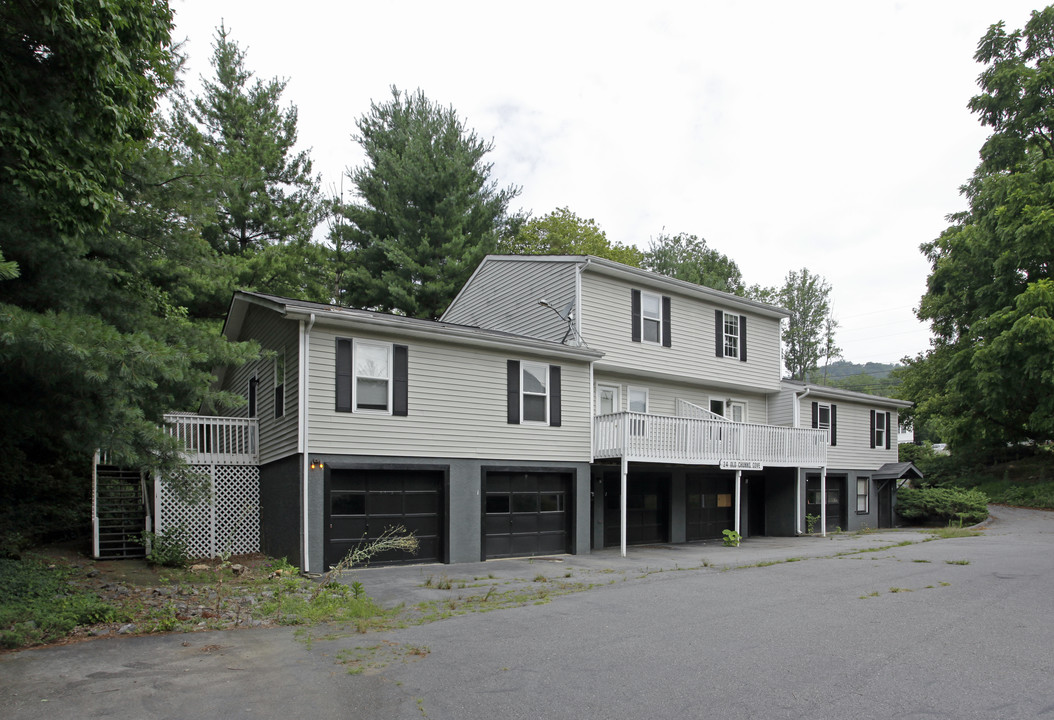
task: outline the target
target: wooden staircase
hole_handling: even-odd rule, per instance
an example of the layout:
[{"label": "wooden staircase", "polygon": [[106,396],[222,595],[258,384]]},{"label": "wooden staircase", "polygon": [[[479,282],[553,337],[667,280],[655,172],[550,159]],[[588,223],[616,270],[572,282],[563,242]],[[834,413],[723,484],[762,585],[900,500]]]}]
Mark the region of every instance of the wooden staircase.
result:
[{"label": "wooden staircase", "polygon": [[93,555],[98,559],[112,559],[145,557],[145,549],[139,538],[148,527],[147,505],[144,501],[145,484],[141,471],[96,463],[94,477],[93,511],[94,539]]}]

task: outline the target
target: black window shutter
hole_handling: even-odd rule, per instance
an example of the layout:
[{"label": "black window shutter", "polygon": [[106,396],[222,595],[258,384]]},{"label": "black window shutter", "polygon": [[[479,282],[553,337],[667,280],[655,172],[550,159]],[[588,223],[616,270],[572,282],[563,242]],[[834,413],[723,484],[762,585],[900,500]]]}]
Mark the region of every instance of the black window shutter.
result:
[{"label": "black window shutter", "polygon": [[557,427],[561,426],[561,370],[560,366],[554,365],[549,365],[549,422],[550,426]]},{"label": "black window shutter", "polygon": [[811,402],[811,422],[812,420],[811,428],[818,428],[818,402]]},{"label": "black window shutter", "polygon": [[632,327],[631,336],[633,342],[641,342],[641,292],[635,289],[631,291],[631,313]]},{"label": "black window shutter", "polygon": [[335,376],[336,380],[336,410],[342,412],[352,412],[352,341],[348,339],[337,339]]},{"label": "black window shutter", "polygon": [[837,446],[837,406],[833,404],[830,407],[830,442],[831,446]]},{"label": "black window shutter", "polygon": [[875,411],[871,409],[870,414],[870,447],[875,449]]},{"label": "black window shutter", "polygon": [[887,412],[885,414],[885,423],[886,427],[885,440],[885,449],[891,449],[891,442],[890,438],[891,432],[891,413]]},{"label": "black window shutter", "polygon": [[662,318],[663,322],[662,339],[662,345],[665,347],[672,347],[671,316],[671,298],[667,296],[662,296]]},{"label": "black window shutter", "polygon": [[747,317],[740,315],[740,361],[747,362]]},{"label": "black window shutter", "polygon": [[507,360],[507,422],[510,424],[520,424],[520,365],[519,361],[513,360]]},{"label": "black window shutter", "polygon": [[408,416],[408,347],[403,345],[393,345],[393,400],[392,415],[397,416]]},{"label": "black window shutter", "polygon": [[249,381],[248,388],[248,406],[247,411],[249,419],[257,417],[257,390],[259,381],[257,377],[253,376]]},{"label": "black window shutter", "polygon": [[724,357],[723,318],[723,312],[720,310],[715,310],[715,348],[717,357]]}]

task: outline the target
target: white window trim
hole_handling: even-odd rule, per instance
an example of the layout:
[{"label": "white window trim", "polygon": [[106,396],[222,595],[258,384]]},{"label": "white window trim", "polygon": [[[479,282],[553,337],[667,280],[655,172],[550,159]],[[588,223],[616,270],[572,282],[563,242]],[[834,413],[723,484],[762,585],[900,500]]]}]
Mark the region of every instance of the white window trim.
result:
[{"label": "white window trim", "polygon": [[[876,449],[885,449],[886,445],[886,434],[890,430],[886,425],[886,411],[880,410],[875,410],[874,444]],[[879,426],[881,422],[882,427]]]},{"label": "white window trim", "polygon": [[[520,414],[521,424],[548,425],[550,420],[550,366],[546,363],[520,360]],[[527,370],[529,366],[544,370],[545,394],[527,392],[525,377]],[[545,415],[544,420],[528,420],[526,416],[524,398],[528,395],[535,397],[544,397],[544,409]]]},{"label": "white window trim", "polygon": [[[351,382],[352,380],[352,412],[356,413],[380,415],[391,415],[393,404],[393,353],[392,344],[388,343],[370,340],[362,340],[355,338],[353,342]],[[357,367],[359,348],[364,347],[384,348],[387,355],[387,409],[367,408],[358,408],[358,380]]]},{"label": "white window trim", "polygon": [[[740,319],[739,315],[722,311],[722,338],[723,356],[728,358],[739,359],[740,355],[742,331],[740,324]],[[728,318],[734,319],[736,328],[736,332],[734,336],[727,332],[728,322]],[[735,353],[729,353],[729,337],[735,337]]]},{"label": "white window trim", "polygon": [[598,383],[596,387],[596,402],[597,414],[600,415],[601,399],[601,391],[606,389],[614,391],[614,408],[613,412],[617,413],[621,411],[621,385],[605,383]]},{"label": "white window trim", "polygon": [[[856,498],[856,514],[862,515],[869,514],[870,510],[870,478],[865,476],[861,477],[857,477],[856,481],[857,485],[855,494]],[[864,494],[860,494],[860,483],[864,481],[866,490]],[[865,509],[861,511],[859,506],[861,497],[864,498]]]},{"label": "white window trim", "polygon": [[[641,291],[641,299],[640,332],[641,342],[653,345],[662,346],[663,336],[663,300],[661,295],[645,291]],[[657,317],[653,317],[647,316],[645,312],[646,298],[652,298],[657,301],[658,313]],[[656,340],[653,341],[646,338],[645,327],[647,321],[657,322],[658,330]]]},{"label": "white window trim", "polygon": [[[831,404],[823,403],[817,403],[817,428],[831,430]],[[822,412],[825,408],[827,411],[827,422],[825,423],[822,419]]]}]

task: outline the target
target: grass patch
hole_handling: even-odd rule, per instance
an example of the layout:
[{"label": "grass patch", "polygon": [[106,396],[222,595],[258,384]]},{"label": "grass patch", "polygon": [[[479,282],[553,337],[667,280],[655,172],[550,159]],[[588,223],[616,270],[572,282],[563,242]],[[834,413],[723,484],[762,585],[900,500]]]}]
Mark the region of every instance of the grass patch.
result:
[{"label": "grass patch", "polygon": [[104,602],[92,593],[77,588],[68,582],[73,573],[72,569],[47,563],[39,559],[27,558],[22,560],[0,559],[0,647],[15,648],[55,641],[67,635],[78,626],[107,622],[120,622],[128,619],[128,615],[120,609]]},{"label": "grass patch", "polygon": [[925,559],[915,559],[911,562],[918,563],[929,563],[932,561]]},{"label": "grass patch", "polygon": [[896,594],[896,593],[911,592],[911,589],[898,587],[890,587],[888,592]]},{"label": "grass patch", "polygon": [[969,565],[971,561],[964,559],[962,560],[945,560],[946,564],[955,565]]},{"label": "grass patch", "polygon": [[979,531],[955,525],[950,525],[945,527],[935,528],[928,530],[934,537],[934,539],[948,539],[981,536],[983,534]]}]

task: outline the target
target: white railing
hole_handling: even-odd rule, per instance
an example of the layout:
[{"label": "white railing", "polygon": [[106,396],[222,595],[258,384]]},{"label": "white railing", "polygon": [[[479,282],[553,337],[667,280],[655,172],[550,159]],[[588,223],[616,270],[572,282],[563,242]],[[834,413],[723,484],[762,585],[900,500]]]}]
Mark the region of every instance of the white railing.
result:
[{"label": "white railing", "polygon": [[627,412],[594,417],[594,457],[598,459],[620,457],[635,461],[714,465],[736,461],[759,462],[766,466],[825,467],[827,463],[828,431],[822,430],[742,423],[692,417],[677,417]]},{"label": "white railing", "polygon": [[249,465],[256,464],[258,456],[258,424],[255,418],[214,417],[177,414],[167,414],[165,418],[165,427],[169,435],[179,440],[188,464],[211,464]]}]

